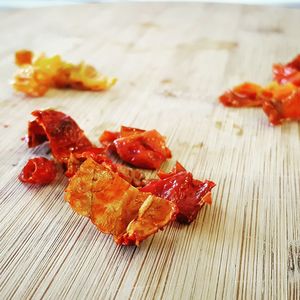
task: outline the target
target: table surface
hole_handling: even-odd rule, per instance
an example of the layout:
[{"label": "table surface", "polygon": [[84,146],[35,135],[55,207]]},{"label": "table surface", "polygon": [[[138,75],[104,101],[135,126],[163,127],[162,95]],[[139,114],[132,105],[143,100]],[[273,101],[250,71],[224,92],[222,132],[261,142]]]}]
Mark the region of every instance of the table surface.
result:
[{"label": "table surface", "polygon": [[[0,11],[0,69],[0,172],[1,176],[0,187],[0,271],[0,298],[91,299],[141,299],[231,299],[235,298],[300,299],[300,195],[299,124],[295,122],[272,128],[260,109],[230,109],[219,105],[217,98],[225,89],[246,80],[266,84],[271,80],[271,65],[275,62],[286,62],[300,52],[299,44],[300,10],[278,8],[208,4],[107,4]],[[173,159],[163,166],[169,170],[177,159],[199,179],[209,178],[218,184],[213,191],[213,205],[202,210],[191,225],[185,226],[175,223],[143,242],[139,248],[116,246],[111,237],[98,231],[88,219],[75,214],[63,197],[67,181],[63,174],[58,175],[53,184],[42,187],[21,184],[16,177],[30,157],[47,154],[46,146],[29,149],[21,138],[25,135],[31,111],[49,107],[60,110],[72,116],[95,143],[103,130],[116,130],[122,125],[158,130],[167,137],[167,142],[173,153]],[[37,52],[44,51],[48,54],[59,54],[73,62],[84,60],[94,65],[104,73],[118,77],[118,84],[107,92],[99,93],[59,90],[50,90],[45,97],[32,99],[14,93],[9,83],[16,68],[13,63],[15,50],[26,47]]]}]

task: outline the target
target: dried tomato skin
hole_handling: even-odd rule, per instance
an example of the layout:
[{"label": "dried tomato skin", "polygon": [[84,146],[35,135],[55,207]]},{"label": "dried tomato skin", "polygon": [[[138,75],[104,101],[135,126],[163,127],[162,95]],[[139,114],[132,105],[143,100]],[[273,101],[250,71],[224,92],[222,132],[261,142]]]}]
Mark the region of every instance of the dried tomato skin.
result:
[{"label": "dried tomato skin", "polygon": [[93,147],[82,150],[84,151],[78,151],[71,153],[67,165],[67,169],[65,173],[66,177],[71,177],[75,175],[81,165],[86,159],[90,158],[99,164],[104,163],[109,166],[112,171],[116,173],[122,178],[132,185],[136,187],[140,187],[144,185],[145,175],[141,171],[130,168],[120,164],[113,163],[111,159],[107,155],[106,148],[100,148]]},{"label": "dried tomato skin", "polygon": [[31,51],[27,50],[23,49],[25,50],[20,50],[15,53],[15,61],[16,65],[20,66],[33,63],[32,62],[33,54]]},{"label": "dried tomato skin", "polygon": [[268,117],[269,121],[272,125],[277,125],[281,124],[284,120],[300,120],[300,88],[293,85],[289,83],[285,85],[272,84],[268,87],[265,90],[262,94],[263,104],[263,109],[265,113]]},{"label": "dried tomato skin", "polygon": [[28,128],[28,136],[29,138],[28,143],[29,147],[33,147],[46,140],[49,140],[52,153],[55,158],[61,163],[67,164],[71,153],[75,151],[81,151],[85,149],[90,148],[94,145],[90,142],[87,138],[76,122],[70,117],[61,112],[49,109],[42,111],[35,111],[31,114],[37,118],[34,121],[30,122]]},{"label": "dried tomato skin", "polygon": [[120,138],[114,142],[114,144],[117,153],[123,161],[127,162],[132,165],[138,167],[148,169],[158,169],[161,165],[166,159],[166,158],[163,154],[155,152],[151,149],[147,149],[143,144],[142,139],[138,139],[136,138],[132,139],[124,138],[125,139]]},{"label": "dried tomato skin", "polygon": [[115,140],[120,137],[120,133],[116,132],[107,131],[105,130],[99,138],[100,144],[101,142],[104,146],[108,146],[112,144],[114,140]]},{"label": "dried tomato skin", "polygon": [[71,153],[67,163],[67,169],[65,173],[66,177],[71,177],[75,175],[78,170],[80,166],[87,158],[91,158],[98,163],[102,163],[105,162],[110,165],[112,165],[113,164],[106,154],[106,150],[105,148],[101,148],[91,147],[92,148],[87,148],[83,150],[76,151]]},{"label": "dried tomato skin", "polygon": [[259,96],[260,92],[262,91],[262,87],[256,84],[248,82],[243,83],[243,84],[236,86],[231,90],[227,91],[222,95],[219,98],[220,102],[225,106],[234,107],[257,107],[262,106],[262,102]]},{"label": "dried tomato skin", "polygon": [[120,135],[120,137],[125,137],[130,136],[141,133],[144,133],[146,130],[130,127],[125,126],[121,126]]},{"label": "dried tomato skin", "polygon": [[158,169],[165,160],[171,157],[171,151],[165,146],[165,138],[159,134],[156,130],[147,131],[140,129],[122,126],[120,132],[113,132],[105,131],[101,136],[99,140],[110,150],[117,153],[122,160],[136,167],[148,169]]},{"label": "dried tomato skin", "polygon": [[100,164],[96,163],[93,159],[89,158],[80,166],[79,171],[70,180],[66,192],[65,197],[75,211],[80,214],[89,218],[98,228],[101,232],[112,234],[116,243],[124,245],[139,245],[141,241],[161,229],[174,219],[177,209],[176,205],[166,200],[154,196],[148,193],[144,193],[133,187],[116,173],[112,171],[110,167],[104,163]]},{"label": "dried tomato skin", "polygon": [[189,224],[195,219],[199,211],[204,205],[206,203],[211,204],[211,191],[215,184],[214,182],[207,180],[203,182],[193,179],[192,174],[188,172],[178,163],[170,174],[162,173],[159,174],[160,179],[151,181],[139,190],[152,193],[152,194],[168,200],[176,204],[179,212],[176,217],[176,220],[181,223]]},{"label": "dried tomato skin", "polygon": [[37,158],[30,159],[24,167],[22,171],[19,176],[20,181],[25,182],[23,183],[39,184],[41,185],[50,183],[55,179],[57,170],[54,162],[43,157],[35,157]]},{"label": "dried tomato skin", "polygon": [[51,88],[70,88],[82,90],[102,91],[108,89],[116,83],[116,78],[109,78],[96,71],[96,69],[88,64],[82,63],[76,65],[63,61],[59,55],[47,57],[43,54],[34,59],[33,58],[33,52],[26,50],[21,50],[16,52],[15,57],[15,62],[20,68],[16,75],[13,83],[15,90],[20,91],[29,96],[36,97],[42,96]]},{"label": "dried tomato skin", "polygon": [[295,85],[300,87],[300,53],[299,55],[295,57],[292,61],[284,65],[282,64],[274,64],[273,67],[273,76],[276,81],[281,84],[284,84],[289,82]]},{"label": "dried tomato skin", "polygon": [[35,120],[28,123],[28,147],[30,148],[35,147],[39,145],[44,143],[44,142],[48,141],[48,138],[46,133],[43,127],[39,125],[39,123]]}]

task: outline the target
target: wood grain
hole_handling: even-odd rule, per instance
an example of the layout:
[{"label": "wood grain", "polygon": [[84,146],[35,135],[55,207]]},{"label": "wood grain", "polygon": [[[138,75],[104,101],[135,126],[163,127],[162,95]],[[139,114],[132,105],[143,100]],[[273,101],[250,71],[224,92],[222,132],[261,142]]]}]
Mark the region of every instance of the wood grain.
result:
[{"label": "wood grain", "polygon": [[[263,113],[258,109],[227,109],[217,103],[217,96],[225,89],[246,80],[267,84],[271,79],[271,66],[273,62],[287,61],[299,52],[300,10],[245,6],[186,4],[162,4],[107,4],[7,11],[1,13],[0,46],[0,132],[1,136],[0,151],[0,239],[0,294],[2,299],[231,299],[300,299],[300,195],[299,124],[291,123],[275,128],[269,126]],[[172,150],[174,159],[163,166],[168,169],[178,160],[201,179],[210,178],[218,184],[213,192],[214,204],[202,210],[196,221],[189,226],[173,224],[143,243],[140,248],[116,246],[111,237],[100,233],[87,219],[75,214],[63,199],[63,192],[67,182],[63,175],[59,175],[53,184],[42,188],[24,185],[17,180],[17,176],[29,157],[48,153],[46,146],[30,150],[21,139],[25,134],[31,110],[53,107],[71,115],[94,141],[104,129],[115,130],[122,124],[150,129],[155,128],[168,137],[168,144]],[[75,62],[84,60],[93,64],[104,73],[119,78],[117,85],[107,92],[99,93],[51,90],[44,98],[29,99],[12,91],[9,82],[15,69],[12,54],[22,47],[51,54],[60,53],[65,58]]]}]

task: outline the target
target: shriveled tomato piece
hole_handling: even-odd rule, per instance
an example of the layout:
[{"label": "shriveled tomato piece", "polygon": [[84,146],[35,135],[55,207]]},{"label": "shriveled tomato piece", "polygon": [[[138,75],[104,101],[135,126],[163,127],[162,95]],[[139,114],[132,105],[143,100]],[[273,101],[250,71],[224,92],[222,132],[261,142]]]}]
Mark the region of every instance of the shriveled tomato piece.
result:
[{"label": "shriveled tomato piece", "polygon": [[83,63],[77,65],[63,61],[59,55],[48,57],[42,54],[33,60],[33,52],[26,50],[21,50],[16,52],[15,57],[16,64],[20,67],[15,77],[13,85],[15,89],[33,97],[43,96],[47,92],[49,88],[70,88],[82,90],[102,91],[108,89],[115,84],[117,78],[109,78],[96,71],[96,70],[93,66]]},{"label": "shriveled tomato piece", "polygon": [[158,169],[165,160],[171,157],[171,153],[165,143],[165,138],[162,136],[155,130],[146,131],[141,129],[133,128],[122,126],[120,132],[121,133],[111,132],[106,132],[98,139],[111,150],[115,151],[120,157],[124,161],[134,166],[149,169]]},{"label": "shriveled tomato piece", "polygon": [[96,162],[100,164],[104,162],[110,166],[111,170],[118,173],[120,177],[121,177],[134,186],[139,187],[144,185],[144,181],[145,175],[141,171],[130,168],[123,165],[114,163],[106,154],[106,148],[101,148],[91,147],[93,148],[88,148],[81,151],[71,152],[67,165],[67,169],[65,173],[66,177],[71,177],[75,175],[81,165],[86,159],[91,158]]},{"label": "shriveled tomato piece", "polygon": [[105,162],[108,164],[113,164],[106,154],[106,149],[104,148],[91,147],[82,150],[78,150],[76,151],[71,153],[67,164],[67,169],[65,175],[68,177],[72,177],[78,170],[80,166],[87,158],[91,158],[95,161],[99,163]]},{"label": "shriveled tomato piece", "polygon": [[115,140],[120,137],[120,133],[118,132],[107,131],[105,130],[100,137],[99,140],[104,146],[110,146],[113,142]]},{"label": "shriveled tomato piece", "polygon": [[257,107],[262,105],[262,102],[260,96],[259,96],[262,90],[262,87],[254,83],[246,82],[242,84],[235,87],[231,90],[226,91],[224,94],[219,97],[220,102],[224,105],[226,106],[233,107]]},{"label": "shriveled tomato piece", "polygon": [[20,175],[19,176],[20,181],[25,182],[23,183],[40,184],[46,184],[50,183],[55,179],[56,175],[56,167],[54,162],[43,157],[35,157],[37,158],[30,159],[24,167]]},{"label": "shriveled tomato piece", "polygon": [[30,148],[36,146],[47,140],[50,142],[50,146],[53,156],[61,163],[67,164],[71,153],[78,151],[82,151],[93,146],[91,142],[87,138],[76,122],[70,117],[61,112],[49,109],[42,111],[35,111],[31,114],[37,118],[28,124],[28,144]]},{"label": "shriveled tomato piece", "polygon": [[115,78],[110,78],[101,74],[92,66],[84,63],[80,63],[79,65],[72,65],[69,78],[67,84],[63,87],[70,87],[74,89],[83,90],[99,91],[103,91],[108,89],[116,83],[117,79]]},{"label": "shriveled tomato piece", "polygon": [[20,50],[16,52],[15,57],[15,61],[16,65],[20,66],[33,63],[32,62],[33,54],[31,51],[27,50],[23,49],[25,50]]},{"label": "shriveled tomato piece", "polygon": [[99,164],[89,157],[80,167],[77,173],[72,177],[66,190],[66,199],[77,213],[89,217],[101,232],[112,234],[117,244],[127,245],[138,244],[148,236],[153,234],[173,220],[177,211],[176,205],[164,199],[142,192],[135,188],[110,169],[105,163]]},{"label": "shriveled tomato piece", "polygon": [[196,217],[199,211],[204,205],[206,203],[211,205],[211,191],[215,184],[214,182],[206,180],[204,182],[194,179],[191,173],[186,171],[182,165],[177,162],[172,172],[168,173],[161,172],[157,175],[161,178],[159,179],[152,180],[140,190],[144,192],[149,192],[156,196],[166,199],[176,204],[179,210],[176,218],[179,223],[191,223]]},{"label": "shriveled tomato piece", "polygon": [[276,81],[281,84],[284,84],[289,82],[292,83],[297,86],[300,86],[300,54],[296,57],[290,62],[284,65],[285,64],[274,64],[273,67],[273,76]]},{"label": "shriveled tomato piece", "polygon": [[285,120],[300,120],[300,88],[295,86],[292,84],[280,85],[276,83],[273,83],[266,88],[261,96],[263,100],[263,109],[268,117],[271,124],[276,125],[281,124]]},{"label": "shriveled tomato piece", "polygon": [[146,130],[130,127],[125,126],[121,126],[120,135],[120,137],[125,137],[130,136],[141,133],[144,133]]},{"label": "shriveled tomato piece", "polygon": [[[175,204],[172,208],[168,204],[167,206],[168,201],[152,195],[148,195],[148,196],[140,207],[137,215],[128,225],[126,229],[126,233],[118,237],[115,241],[119,244],[128,245],[136,244],[137,245],[143,240],[149,236],[156,233],[160,229],[167,225],[173,219],[177,212],[177,208]],[[145,193],[141,194],[141,191],[138,196],[144,199]]]},{"label": "shriveled tomato piece", "polygon": [[41,126],[37,120],[35,120],[28,123],[28,145],[30,148],[35,147],[39,145],[44,143],[44,142],[48,141],[48,139],[47,135],[43,126]]}]

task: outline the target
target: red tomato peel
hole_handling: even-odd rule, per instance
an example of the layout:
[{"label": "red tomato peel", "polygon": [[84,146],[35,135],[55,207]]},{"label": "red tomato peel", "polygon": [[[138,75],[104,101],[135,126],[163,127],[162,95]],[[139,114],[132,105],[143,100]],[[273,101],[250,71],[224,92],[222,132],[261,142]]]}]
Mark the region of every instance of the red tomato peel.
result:
[{"label": "red tomato peel", "polygon": [[34,147],[48,140],[50,143],[50,147],[53,155],[59,163],[67,164],[71,153],[78,151],[82,151],[93,146],[75,121],[70,117],[61,112],[49,109],[42,111],[35,111],[31,114],[37,118],[28,124],[28,143],[29,147]]},{"label": "red tomato peel", "polygon": [[101,135],[99,139],[101,143],[108,147],[108,149],[117,153],[122,160],[134,166],[147,169],[158,169],[164,161],[171,157],[171,151],[167,147],[165,143],[165,138],[162,136],[155,130],[146,131],[141,129],[133,128],[122,126],[119,133],[106,131]]},{"label": "red tomato peel", "polygon": [[20,175],[19,176],[20,181],[25,182],[23,183],[39,184],[41,185],[50,183],[55,179],[56,175],[56,167],[54,162],[43,157],[35,157],[37,158],[30,159],[24,167]]},{"label": "red tomato peel", "polygon": [[281,85],[274,83],[269,86],[264,92],[261,96],[263,100],[263,109],[265,113],[268,117],[269,121],[272,125],[278,125],[287,120],[293,120],[300,121],[300,88],[295,86],[292,84]]},{"label": "red tomato peel", "polygon": [[300,120],[300,88],[290,83],[288,83],[281,85],[276,82],[273,82],[264,88],[255,84],[245,83],[234,88],[230,91],[224,93],[220,98],[220,102],[226,106],[241,107],[262,106],[263,110],[268,117],[269,121],[272,125],[278,125],[287,120]]},{"label": "red tomato peel", "polygon": [[192,222],[196,217],[201,208],[206,204],[212,204],[211,195],[211,191],[215,184],[214,182],[206,180],[204,182],[194,179],[191,173],[186,171],[181,164],[177,162],[172,172],[168,173],[161,172],[157,175],[161,178],[159,179],[152,180],[142,188],[140,190],[144,192],[149,192],[156,196],[166,199],[176,204],[179,211],[176,217],[178,222],[188,224]]},{"label": "red tomato peel", "polygon": [[257,107],[262,105],[262,101],[259,95],[261,93],[262,89],[263,88],[258,85],[253,83],[247,82],[244,83],[235,87],[231,90],[227,91],[222,95],[219,98],[220,102],[225,106],[234,107]]},{"label": "red tomato peel", "polygon": [[300,53],[299,55],[295,57],[292,61],[284,65],[285,64],[274,64],[273,67],[273,76],[276,81],[281,84],[289,83],[289,82],[299,87],[300,87]]}]

